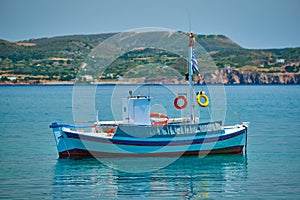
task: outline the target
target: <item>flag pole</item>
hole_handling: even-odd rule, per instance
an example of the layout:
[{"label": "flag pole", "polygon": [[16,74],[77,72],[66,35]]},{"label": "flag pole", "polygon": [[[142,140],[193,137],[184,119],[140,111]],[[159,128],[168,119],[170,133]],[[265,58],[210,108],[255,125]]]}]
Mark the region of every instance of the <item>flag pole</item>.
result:
[{"label": "flag pole", "polygon": [[194,111],[194,98],[193,81],[192,77],[193,75],[193,71],[192,66],[193,68],[192,58],[194,42],[195,38],[194,39],[194,35],[191,31],[190,34],[188,49],[188,54],[189,72],[189,90],[190,114],[190,121],[191,123],[195,122]]}]

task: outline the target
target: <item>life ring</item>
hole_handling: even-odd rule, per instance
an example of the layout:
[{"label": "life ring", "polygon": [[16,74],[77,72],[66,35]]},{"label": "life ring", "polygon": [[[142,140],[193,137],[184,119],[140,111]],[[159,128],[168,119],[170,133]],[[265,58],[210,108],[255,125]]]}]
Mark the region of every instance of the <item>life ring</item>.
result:
[{"label": "life ring", "polygon": [[111,133],[107,133],[106,137],[112,137],[114,135]]},{"label": "life ring", "polygon": [[154,125],[159,126],[163,126],[168,124],[168,121],[169,119],[167,115],[160,113],[153,112],[155,113],[150,113],[150,117],[153,117],[165,119],[166,120],[160,121],[153,121],[151,122],[153,126]]},{"label": "life ring", "polygon": [[[207,107],[209,104],[209,98],[205,95],[206,94],[201,92],[197,94],[196,99],[199,106],[203,107]],[[203,104],[200,99],[203,98],[205,101]]]},{"label": "life ring", "polygon": [[[176,97],[174,101],[174,105],[176,108],[180,110],[186,108],[186,107],[188,103],[187,99],[186,98],[186,97],[181,95],[181,96]],[[183,100],[184,101],[183,105],[179,106],[181,105],[178,105],[178,102],[179,100]]]}]

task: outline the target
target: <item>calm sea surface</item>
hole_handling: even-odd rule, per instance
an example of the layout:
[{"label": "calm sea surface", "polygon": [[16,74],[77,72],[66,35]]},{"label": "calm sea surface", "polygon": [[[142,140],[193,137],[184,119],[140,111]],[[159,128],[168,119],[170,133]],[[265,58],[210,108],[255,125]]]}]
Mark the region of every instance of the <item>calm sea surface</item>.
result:
[{"label": "calm sea surface", "polygon": [[[235,124],[242,120],[251,122],[249,130],[248,155],[231,155],[209,156],[202,158],[196,156],[180,158],[163,168],[157,167],[156,163],[169,158],[120,158],[117,162],[131,165],[131,172],[106,165],[96,159],[83,159],[79,160],[65,159],[58,159],[55,143],[49,124],[54,121],[74,124],[73,111],[77,109],[72,107],[73,86],[0,86],[0,163],[0,199],[7,199],[162,199],[286,199],[300,199],[300,86],[226,86],[226,113],[225,124]],[[113,86],[98,86],[93,97],[96,99],[95,107],[100,110],[99,119],[109,120],[114,115],[110,106]],[[140,91],[154,96],[153,100],[158,99],[152,109],[159,111],[167,111],[169,115],[176,114],[172,104],[164,106],[159,103],[164,100],[169,98],[158,98],[160,89],[163,94],[169,93],[157,86],[150,90],[145,88]],[[212,108],[206,108],[200,118],[205,119],[205,114]],[[115,163],[114,159],[106,159],[104,163]],[[122,86],[126,93],[131,86]],[[151,170],[139,171],[144,166]],[[136,168],[138,173],[133,173]]]}]

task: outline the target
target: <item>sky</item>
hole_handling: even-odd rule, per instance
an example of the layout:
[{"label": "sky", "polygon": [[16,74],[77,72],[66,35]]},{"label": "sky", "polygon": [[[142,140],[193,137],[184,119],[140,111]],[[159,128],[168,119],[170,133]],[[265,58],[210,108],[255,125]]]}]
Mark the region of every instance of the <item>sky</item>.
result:
[{"label": "sky", "polygon": [[189,31],[189,19],[191,17],[192,31],[197,34],[221,34],[225,35],[244,48],[257,49],[294,47],[300,47],[300,0],[0,0],[0,39],[12,41],[18,41],[36,38],[78,34],[94,34],[126,31],[138,28],[149,27],[160,27],[174,30]]}]

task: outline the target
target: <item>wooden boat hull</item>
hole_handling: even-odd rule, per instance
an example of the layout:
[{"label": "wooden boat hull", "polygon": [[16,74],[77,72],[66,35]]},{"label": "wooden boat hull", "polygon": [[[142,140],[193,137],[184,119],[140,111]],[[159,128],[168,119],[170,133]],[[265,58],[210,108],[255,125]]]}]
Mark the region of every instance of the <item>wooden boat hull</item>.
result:
[{"label": "wooden boat hull", "polygon": [[143,138],[118,136],[110,137],[106,137],[100,134],[100,135],[88,133],[83,133],[59,126],[53,126],[54,135],[56,140],[59,156],[61,158],[71,157],[75,158],[82,157],[141,157],[164,156],[181,156],[196,155],[219,154],[237,154],[242,153],[245,145],[247,130],[243,125],[235,127],[229,129],[225,129],[217,133],[197,135],[184,135],[168,137],[161,137]]}]

